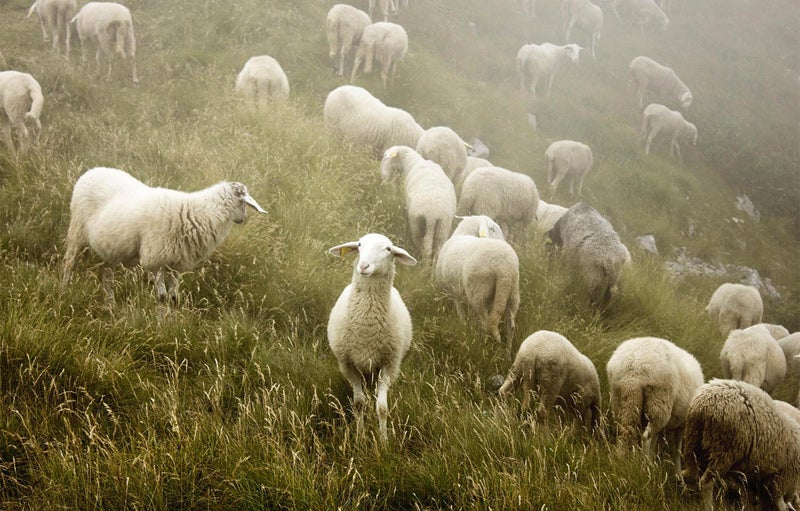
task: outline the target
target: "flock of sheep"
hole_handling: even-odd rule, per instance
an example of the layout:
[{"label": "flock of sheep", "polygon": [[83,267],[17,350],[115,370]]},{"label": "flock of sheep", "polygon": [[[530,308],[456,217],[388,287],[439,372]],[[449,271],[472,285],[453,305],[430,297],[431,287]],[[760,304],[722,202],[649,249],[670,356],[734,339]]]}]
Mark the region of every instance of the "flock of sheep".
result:
[{"label": "flock of sheep", "polygon": [[[603,307],[615,294],[622,270],[632,257],[611,224],[596,210],[582,201],[568,208],[541,201],[535,182],[528,176],[467,155],[468,144],[451,128],[440,126],[424,129],[404,110],[386,105],[361,86],[343,85],[329,92],[323,108],[324,121],[341,139],[369,149],[379,160],[384,183],[402,181],[409,239],[420,259],[429,265],[438,288],[453,299],[459,317],[477,316],[490,336],[501,344],[500,322],[504,320],[505,348],[512,355],[516,313],[520,304],[519,261],[515,250],[535,225],[575,265],[592,303]],[[762,323],[763,304],[756,288],[726,283],[712,295],[706,311],[727,338],[720,355],[724,379],[705,383],[701,366],[691,354],[664,339],[645,337],[627,340],[616,349],[607,364],[611,410],[621,451],[638,445],[650,456],[658,439],[666,439],[676,471],[689,480],[698,479],[705,509],[712,508],[714,484],[733,484],[752,501],[782,509],[800,505],[800,412],[794,407],[774,400],[768,395],[789,373],[800,374],[800,334]],[[153,273],[159,300],[177,302],[179,272],[191,270],[207,259],[235,224],[245,221],[247,206],[266,214],[241,183],[223,182],[193,193],[150,187],[122,170],[98,167],[86,171],[73,186],[62,282],[67,283],[81,254],[89,249],[103,260],[103,288],[113,304],[113,267],[139,265]],[[412,341],[412,318],[393,282],[396,262],[415,266],[417,260],[382,234],[372,233],[328,249],[334,256],[356,255],[351,281],[333,306],[328,323],[328,339],[341,371],[351,385],[359,428],[366,399],[364,383],[375,384],[380,437],[388,439],[388,393]],[[499,393],[503,398],[522,386],[522,410],[529,408],[532,394],[537,394],[536,417],[544,421],[557,405],[574,411],[575,422],[595,431],[601,418],[600,380],[595,365],[562,335],[542,329],[523,340]],[[369,14],[345,3],[331,7],[326,22],[332,64],[340,77],[352,60],[351,83],[362,65],[365,73],[379,66],[384,89],[390,87],[398,63],[408,51],[408,36],[402,26],[387,20],[408,1],[369,0]],[[69,55],[71,24],[75,23],[85,61],[88,44],[95,44],[98,71],[102,54],[110,62],[115,55],[130,62],[133,83],[137,82],[133,25],[128,8],[112,2],[90,2],[77,12],[75,0],[36,0],[28,13],[38,15],[45,38]],[[38,137],[43,98],[40,86],[29,73],[0,72],[0,101],[4,143],[14,152],[10,128],[14,127],[22,151],[28,151],[31,137]],[[578,62],[580,45],[525,44],[516,55],[522,89],[535,96],[539,79],[546,80],[546,96],[550,94],[554,76],[565,62]],[[278,61],[264,54],[249,59],[236,79],[235,90],[248,99],[266,102],[289,96],[289,81]],[[593,165],[592,149],[582,143],[563,139],[548,146],[545,155],[551,197],[563,179],[580,196],[584,177]],[[630,62],[629,73],[641,105],[647,90],[687,108],[694,98],[673,70],[641,55]],[[697,140],[697,129],[678,112],[656,103],[643,108],[642,137],[646,153],[659,132],[669,137],[671,152],[680,158],[679,139]],[[562,0],[566,40],[575,26],[587,31],[593,58],[602,27],[603,11],[588,0]],[[669,19],[652,0],[612,0],[611,8],[626,7],[643,27],[665,30]],[[534,16],[535,1],[522,1],[522,11]]]}]

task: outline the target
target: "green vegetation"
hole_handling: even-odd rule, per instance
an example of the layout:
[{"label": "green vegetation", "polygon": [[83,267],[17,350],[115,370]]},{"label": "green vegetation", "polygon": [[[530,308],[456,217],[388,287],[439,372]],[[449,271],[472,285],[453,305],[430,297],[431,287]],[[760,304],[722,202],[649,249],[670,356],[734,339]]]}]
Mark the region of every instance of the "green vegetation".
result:
[{"label": "green vegetation", "polygon": [[[670,464],[616,454],[611,443],[568,428],[535,424],[497,401],[486,382],[509,367],[505,354],[473,324],[460,324],[450,303],[432,288],[429,265],[399,268],[396,283],[413,314],[414,344],[390,393],[390,441],[384,448],[376,439],[376,420],[370,408],[366,438],[356,438],[349,408],[349,390],[328,347],[325,327],[329,310],[351,276],[351,263],[328,256],[324,249],[372,231],[383,232],[408,249],[401,197],[380,183],[378,164],[362,149],[341,144],[326,131],[321,109],[327,92],[342,83],[328,67],[324,20],[331,3],[317,0],[129,1],[137,33],[140,87],[130,87],[128,71],[117,65],[113,82],[95,79],[92,68],[80,69],[76,47],[68,63],[50,52],[34,19],[24,19],[29,2],[10,0],[0,8],[0,68],[31,72],[44,87],[42,144],[27,156],[15,157],[0,147],[0,505],[4,509],[692,509],[697,497],[674,481]],[[777,285],[783,299],[765,302],[765,320],[800,330],[798,67],[797,4],[789,0],[676,2],[667,34],[644,34],[608,14],[597,58],[566,68],[556,78],[551,100],[531,106],[520,92],[513,58],[523,42],[561,41],[558,1],[540,1],[538,20],[523,20],[510,0],[413,0],[411,9],[400,14],[412,44],[391,91],[383,92],[375,75],[358,79],[387,103],[407,109],[425,126],[449,125],[466,138],[479,137],[492,149],[492,162],[530,174],[545,189],[544,150],[550,141],[568,137],[587,142],[595,151],[595,168],[586,178],[583,197],[611,220],[634,255],[634,266],[623,276],[622,293],[602,315],[591,310],[563,264],[548,255],[539,234],[520,247],[522,302],[517,319],[519,339],[540,328],[561,332],[597,364],[606,398],[605,362],[621,340],[644,335],[666,337],[696,355],[708,378],[719,375],[718,353],[723,341],[702,310],[720,279],[696,277],[675,281],[662,268],[676,246],[709,261],[751,265]],[[180,306],[161,319],[152,284],[141,271],[117,272],[117,305],[106,309],[94,257],[83,262],[69,287],[60,290],[60,270],[72,185],[81,173],[93,166],[121,167],[149,184],[194,191],[224,179],[242,181],[270,214],[239,225],[207,263],[183,277]],[[700,130],[699,147],[686,150],[687,166],[679,166],[662,151],[646,159],[638,145],[639,115],[626,81],[627,62],[642,53],[674,67],[697,98],[688,115]],[[292,100],[257,112],[232,95],[234,77],[249,56],[266,53],[278,58],[290,78]],[[764,214],[758,225],[734,208],[735,195],[745,190]],[[636,235],[655,234],[662,256],[652,256],[637,249]],[[526,112],[536,111],[540,132],[527,125]],[[565,186],[553,201],[570,204]],[[776,395],[785,399],[792,395],[788,383]]]}]

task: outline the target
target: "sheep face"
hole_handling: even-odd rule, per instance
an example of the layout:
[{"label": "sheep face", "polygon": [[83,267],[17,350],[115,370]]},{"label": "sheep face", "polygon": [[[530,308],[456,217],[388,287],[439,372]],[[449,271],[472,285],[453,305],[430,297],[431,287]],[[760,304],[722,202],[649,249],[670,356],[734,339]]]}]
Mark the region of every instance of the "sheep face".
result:
[{"label": "sheep face", "polygon": [[383,183],[394,181],[398,175],[402,173],[402,166],[397,157],[399,153],[399,146],[393,146],[384,153],[381,163],[381,174]]},{"label": "sheep face", "polygon": [[568,44],[563,47],[565,51],[566,56],[574,63],[579,62],[579,52],[583,48],[576,44]]},{"label": "sheep face", "polygon": [[249,194],[245,185],[238,182],[233,182],[228,184],[236,205],[232,209],[233,215],[232,219],[234,223],[239,224],[243,223],[246,219],[246,206],[249,206],[261,213],[267,213]]},{"label": "sheep face", "polygon": [[687,91],[682,95],[680,99],[680,103],[682,108],[687,109],[691,104],[693,100],[693,97],[691,93]]},{"label": "sheep face", "polygon": [[357,241],[350,242],[330,248],[329,252],[335,255],[342,256],[352,252],[358,252],[358,257],[355,263],[355,272],[362,277],[381,277],[393,273],[395,260],[405,265],[415,265],[417,261],[402,248],[394,246],[388,238],[380,234],[371,233],[364,236]]}]

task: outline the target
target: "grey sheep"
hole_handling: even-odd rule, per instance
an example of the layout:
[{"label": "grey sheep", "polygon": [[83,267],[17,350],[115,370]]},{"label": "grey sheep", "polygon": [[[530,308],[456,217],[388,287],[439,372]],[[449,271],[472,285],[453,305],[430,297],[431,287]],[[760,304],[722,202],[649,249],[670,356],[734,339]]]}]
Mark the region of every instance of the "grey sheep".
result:
[{"label": "grey sheep", "polygon": [[736,283],[724,283],[718,287],[712,295],[705,309],[712,321],[717,324],[722,335],[727,336],[732,329],[742,329],[761,322],[763,314],[763,302],[759,292],[755,287]]},{"label": "grey sheep", "polygon": [[762,388],[765,392],[770,393],[782,382],[785,377],[787,368],[787,361],[781,348],[764,325],[754,325],[741,330],[735,329],[730,332],[721,350],[720,359],[723,378],[743,381]]}]

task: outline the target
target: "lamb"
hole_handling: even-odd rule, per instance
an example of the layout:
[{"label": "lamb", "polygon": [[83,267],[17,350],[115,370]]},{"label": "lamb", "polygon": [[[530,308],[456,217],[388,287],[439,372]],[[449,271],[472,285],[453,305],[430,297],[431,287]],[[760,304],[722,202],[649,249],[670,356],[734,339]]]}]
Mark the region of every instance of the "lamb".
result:
[{"label": "lamb", "polygon": [[53,51],[58,51],[59,47],[63,45],[65,52],[65,57],[69,57],[71,33],[69,26],[69,21],[77,9],[76,0],[36,0],[30,8],[26,17],[30,17],[32,13],[36,12],[40,22],[45,42],[48,42],[48,29],[52,40],[52,47]]},{"label": "lamb", "polygon": [[[29,74],[16,71],[2,71],[0,75],[0,122],[3,140],[9,151],[16,152],[11,133],[12,126],[17,133],[20,153],[28,152],[32,130],[33,140],[38,141],[41,130],[40,116],[44,100],[40,84]],[[32,124],[30,132],[26,124],[28,123]]]},{"label": "lamb", "polygon": [[358,257],[355,263],[351,282],[342,292],[331,311],[327,327],[327,331],[330,347],[337,360],[341,372],[353,388],[353,403],[358,413],[357,427],[361,425],[363,409],[366,402],[363,386],[365,381],[376,380],[377,394],[376,407],[381,439],[385,442],[387,438],[387,420],[389,411],[387,397],[389,386],[399,377],[400,365],[411,344],[412,336],[412,322],[408,311],[397,289],[393,287],[395,260],[405,265],[414,265],[417,261],[403,249],[394,245],[388,238],[380,234],[370,233],[355,241],[346,243],[330,248],[329,252],[340,257],[351,252],[357,252]]},{"label": "lamb", "polygon": [[694,356],[667,340],[653,337],[639,337],[622,342],[613,353],[607,364],[611,411],[618,425],[618,445],[620,449],[634,447],[641,439],[642,450],[648,457],[652,457],[652,439],[660,434],[668,441],[676,475],[680,473],[681,461],[679,453],[686,415],[691,400],[704,381],[701,366]]},{"label": "lamb", "polygon": [[324,108],[324,119],[334,132],[353,144],[369,146],[375,158],[380,158],[391,147],[395,145],[416,146],[419,139],[425,131],[408,112],[398,108],[388,107],[363,88],[345,85],[335,89],[328,94]]},{"label": "lamb", "polygon": [[592,58],[596,60],[595,47],[600,38],[600,34],[603,24],[603,13],[601,8],[588,0],[564,0],[562,4],[562,12],[564,16],[565,41],[569,42],[572,29],[577,26],[587,32],[589,36],[589,45]]},{"label": "lamb", "polygon": [[648,87],[654,93],[667,99],[677,101],[683,109],[688,109],[693,100],[693,95],[689,89],[671,68],[664,66],[646,56],[636,56],[629,65],[629,80],[635,86],[639,101],[639,107],[643,108],[644,95]]},{"label": "lamb", "polygon": [[546,232],[553,228],[558,220],[568,209],[568,208],[555,204],[548,203],[540,199],[537,211],[537,218],[536,229],[542,232]]},{"label": "lamb", "polygon": [[539,79],[543,77],[547,78],[546,91],[546,97],[550,96],[554,76],[566,62],[578,63],[579,59],[579,53],[582,48],[576,44],[567,44],[563,46],[559,46],[546,42],[540,45],[534,44],[523,45],[517,53],[517,70],[520,75],[520,83],[523,90],[529,89],[532,96],[536,96],[536,89]]},{"label": "lamb", "polygon": [[136,44],[131,15],[127,7],[113,2],[89,2],[83,6],[69,23],[76,23],[77,32],[81,43],[81,61],[84,66],[86,62],[86,49],[90,42],[97,46],[95,58],[97,69],[99,74],[101,53],[105,55],[108,62],[108,77],[110,81],[112,68],[112,58],[115,53],[124,60],[130,60],[133,84],[139,83],[135,59]]},{"label": "lamb", "polygon": [[509,239],[524,238],[527,228],[536,217],[539,199],[538,191],[534,182],[529,176],[499,167],[483,167],[471,172],[463,184],[457,209],[458,215],[485,215],[495,220]]},{"label": "lamb", "polygon": [[371,22],[370,16],[364,12],[347,4],[336,4],[329,10],[326,22],[329,47],[329,56],[331,60],[338,56],[338,76],[344,76],[344,62],[353,49],[358,47],[364,30]]},{"label": "lamb", "polygon": [[[784,355],[787,365],[787,376],[791,376],[795,379],[800,379],[800,331],[784,337],[777,341]],[[795,405],[800,407],[800,389],[795,400]]]},{"label": "lamb", "polygon": [[755,287],[733,283],[724,283],[713,293],[709,302],[705,309],[712,321],[717,324],[722,335],[727,336],[732,329],[742,329],[761,322],[763,313],[763,302],[759,292]]},{"label": "lamb", "polygon": [[407,146],[395,146],[387,150],[381,163],[381,173],[384,181],[390,181],[400,174],[405,175],[405,199],[407,219],[411,240],[423,259],[428,260],[435,258],[449,234],[456,207],[456,197],[454,187],[440,166],[434,162],[423,158],[419,153]]},{"label": "lamb", "polygon": [[548,238],[558,247],[562,247],[566,255],[572,259],[587,288],[590,302],[604,307],[618,291],[618,283],[622,267],[630,263],[632,257],[609,222],[596,210],[587,204],[579,202],[568,209],[547,233]]},{"label": "lamb", "polygon": [[742,381],[714,379],[700,387],[687,412],[682,454],[686,468],[682,474],[685,480],[698,480],[703,507],[706,511],[713,510],[714,484],[724,481],[738,482],[744,478],[752,501],[757,497],[770,501],[773,509],[784,510],[788,509],[785,501],[795,494],[800,483],[800,429],[784,416],[767,393],[755,386]]},{"label": "lamb", "polygon": [[500,319],[505,317],[506,350],[510,358],[515,330],[515,317],[520,303],[519,284],[519,260],[513,248],[501,238],[502,229],[486,216],[473,217],[462,219],[452,235],[441,248],[434,272],[438,288],[453,298],[460,319],[465,319],[464,307],[465,303],[471,312],[479,317],[484,327],[498,343],[502,343],[499,328]]},{"label": "lamb", "polygon": [[431,127],[419,139],[416,146],[416,151],[425,159],[434,161],[440,165],[449,179],[454,183],[459,183],[467,163],[467,145],[456,132],[447,127]]},{"label": "lamb", "polygon": [[247,61],[237,77],[235,88],[236,92],[248,99],[258,102],[266,102],[272,99],[278,100],[288,98],[290,93],[290,86],[286,75],[277,60],[270,56],[264,55],[252,57]]},{"label": "lamb", "polygon": [[387,90],[387,81],[390,79],[393,86],[397,63],[404,58],[408,50],[408,37],[404,28],[400,25],[388,22],[378,22],[369,25],[365,28],[358,46],[351,75],[351,82],[355,82],[355,78],[362,61],[364,65],[364,72],[370,74],[374,61],[381,66],[381,77],[384,90]]},{"label": "lamb", "polygon": [[784,379],[787,369],[787,361],[780,346],[763,325],[754,325],[741,330],[735,329],[730,332],[722,348],[720,355],[720,360],[723,378],[741,380],[761,388],[767,393],[771,393]]},{"label": "lamb", "polygon": [[661,8],[652,0],[611,0],[611,7],[618,20],[620,17],[617,7],[620,4],[626,5],[636,17],[635,23],[641,26],[643,31],[645,26],[651,26],[657,30],[662,32],[667,30],[669,23],[669,19]]},{"label": "lamb", "polygon": [[384,22],[388,22],[390,15],[393,15],[397,13],[397,7],[394,0],[369,0],[368,6],[369,12],[369,16],[374,22],[378,16]]},{"label": "lamb", "polygon": [[570,140],[560,140],[549,145],[545,152],[545,157],[547,162],[548,184],[551,188],[551,200],[561,181],[566,177],[569,183],[570,195],[574,195],[573,186],[577,180],[577,192],[580,197],[584,177],[590,171],[593,164],[593,156],[590,147],[583,143]]},{"label": "lamb", "polygon": [[645,146],[645,154],[650,155],[650,148],[654,138],[661,132],[670,139],[670,156],[677,155],[679,161],[683,160],[678,142],[679,139],[690,141],[696,146],[698,133],[696,127],[693,123],[686,121],[681,113],[670,109],[663,105],[654,103],[648,105],[643,112],[641,137],[641,141]]},{"label": "lamb", "polygon": [[567,338],[553,331],[541,330],[531,335],[522,342],[506,380],[499,390],[500,397],[507,397],[513,390],[521,385],[524,393],[521,405],[523,412],[528,409],[532,391],[536,391],[539,396],[539,401],[536,411],[537,418],[545,419],[547,414],[557,403],[567,407],[575,414],[576,424],[580,423],[594,431],[599,424],[601,403],[600,382],[595,366],[589,358],[579,352]]},{"label": "lamb", "polygon": [[62,286],[69,282],[79,256],[88,247],[104,261],[103,285],[109,304],[114,304],[113,269],[116,265],[132,266],[137,264],[154,275],[158,299],[163,302],[169,297],[173,303],[177,302],[179,272],[191,270],[207,259],[226,236],[234,223],[239,224],[246,220],[246,205],[262,213],[267,213],[248,193],[246,186],[237,182],[221,182],[206,189],[190,193],[162,188],[151,188],[124,171],[110,168],[97,167],[86,171],[75,184],[70,205],[71,218],[67,235]]}]

